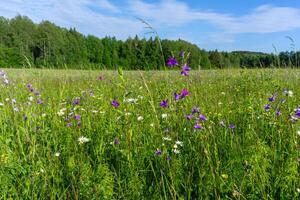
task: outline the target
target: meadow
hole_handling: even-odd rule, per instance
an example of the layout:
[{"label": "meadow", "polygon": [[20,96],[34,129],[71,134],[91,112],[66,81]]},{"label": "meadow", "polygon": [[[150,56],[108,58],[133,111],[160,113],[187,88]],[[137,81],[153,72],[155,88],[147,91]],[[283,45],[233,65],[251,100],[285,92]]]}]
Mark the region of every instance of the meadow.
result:
[{"label": "meadow", "polygon": [[300,199],[300,125],[298,121],[300,117],[300,69],[254,69],[196,70],[189,71],[189,76],[182,76],[178,70],[154,71],[121,71],[55,70],[21,69],[3,69],[0,78],[0,199],[237,199]]}]

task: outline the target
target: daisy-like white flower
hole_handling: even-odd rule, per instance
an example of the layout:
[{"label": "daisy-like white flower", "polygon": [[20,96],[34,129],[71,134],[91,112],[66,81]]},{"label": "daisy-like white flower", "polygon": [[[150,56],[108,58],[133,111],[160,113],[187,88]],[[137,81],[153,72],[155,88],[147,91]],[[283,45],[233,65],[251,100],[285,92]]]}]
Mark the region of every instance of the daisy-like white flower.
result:
[{"label": "daisy-like white flower", "polygon": [[169,137],[163,137],[162,139],[166,141],[170,141],[173,140]]},{"label": "daisy-like white flower", "polygon": [[129,98],[128,99],[124,99],[124,102],[127,103],[131,103],[136,104],[138,100],[139,99]]},{"label": "daisy-like white flower", "polygon": [[183,146],[183,142],[182,141],[178,141],[178,139],[175,143],[176,145]]},{"label": "daisy-like white flower", "polygon": [[139,116],[137,119],[138,121],[142,121],[144,119],[143,116]]},{"label": "daisy-like white flower", "polygon": [[164,119],[168,117],[168,114],[164,113],[163,115],[162,113],[162,119]]},{"label": "daisy-like white flower", "polygon": [[173,151],[175,154],[179,154],[180,152],[181,151],[177,149],[173,149]]},{"label": "daisy-like white flower", "polygon": [[91,140],[83,136],[80,136],[78,139],[79,144],[83,144],[88,142]]}]

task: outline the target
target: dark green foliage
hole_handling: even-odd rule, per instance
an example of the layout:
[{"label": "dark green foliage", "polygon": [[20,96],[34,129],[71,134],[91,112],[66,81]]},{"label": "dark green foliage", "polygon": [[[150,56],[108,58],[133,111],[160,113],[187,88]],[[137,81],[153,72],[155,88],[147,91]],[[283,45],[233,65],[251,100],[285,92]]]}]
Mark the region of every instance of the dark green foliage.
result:
[{"label": "dark green foliage", "polygon": [[0,16],[0,67],[11,67],[15,68],[27,66],[31,67],[62,68],[101,69],[117,69],[119,66],[126,70],[155,70],[164,69],[165,62],[170,56],[174,56],[179,59],[179,52],[191,53],[188,62],[192,69],[233,68],[245,67],[249,68],[260,67],[286,67],[299,66],[299,61],[300,52],[282,52],[278,55],[255,52],[240,51],[230,52],[206,51],[201,49],[197,46],[181,39],[175,41],[169,40],[160,40],[156,37],[147,39],[136,36],[125,41],[118,40],[114,37],[106,37],[101,39],[91,35],[85,36],[77,31],[73,28],[69,29],[59,27],[48,21],[44,21],[39,24],[33,23],[28,17],[22,16],[17,16],[10,20]]}]

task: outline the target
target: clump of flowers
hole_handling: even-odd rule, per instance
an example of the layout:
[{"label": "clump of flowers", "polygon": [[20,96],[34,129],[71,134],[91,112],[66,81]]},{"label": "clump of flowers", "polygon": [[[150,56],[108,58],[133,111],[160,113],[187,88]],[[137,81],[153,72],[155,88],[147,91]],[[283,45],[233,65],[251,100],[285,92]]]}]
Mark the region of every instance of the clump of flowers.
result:
[{"label": "clump of flowers", "polygon": [[81,145],[86,143],[90,141],[90,139],[83,136],[80,136],[78,139],[79,144]]},{"label": "clump of flowers", "polygon": [[8,85],[9,83],[9,82],[6,72],[2,70],[0,70],[0,78],[2,78],[3,82],[3,84]]},{"label": "clump of flowers", "polygon": [[185,89],[182,89],[181,93],[176,93],[175,91],[174,96],[175,101],[177,101],[181,99],[183,99],[189,95],[189,94],[188,90],[184,88]]}]

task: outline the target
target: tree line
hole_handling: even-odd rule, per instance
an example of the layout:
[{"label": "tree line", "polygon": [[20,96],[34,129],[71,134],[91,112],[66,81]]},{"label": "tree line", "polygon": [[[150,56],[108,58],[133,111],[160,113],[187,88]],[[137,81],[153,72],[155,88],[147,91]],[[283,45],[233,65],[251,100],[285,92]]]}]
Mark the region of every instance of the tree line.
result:
[{"label": "tree line", "polygon": [[163,69],[168,58],[173,56],[178,57],[181,51],[190,52],[189,63],[190,67],[194,69],[205,69],[226,68],[230,67],[235,68],[244,67],[248,68],[261,67],[265,68],[270,67],[285,67],[300,66],[299,58],[300,52],[291,51],[281,52],[277,54],[270,54],[257,52],[239,51],[230,52],[206,51],[193,44],[183,40],[161,40],[157,37],[151,37],[147,39],[136,36],[133,38],[130,37],[124,41],[118,40],[114,37],[99,38],[92,35],[84,35],[80,33],[74,28],[66,29],[58,26],[48,21],[43,21],[37,24],[25,16],[16,16],[15,18],[9,19],[0,16],[0,67],[11,67],[15,68],[22,67],[51,68],[69,68],[92,69],[114,69],[121,67],[126,70],[156,70]]}]

